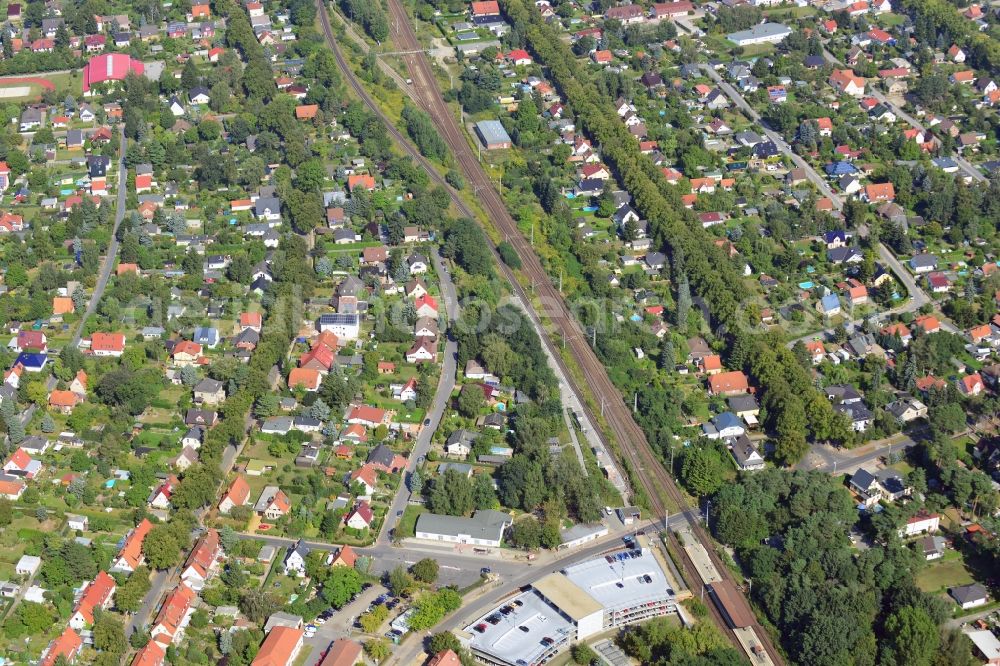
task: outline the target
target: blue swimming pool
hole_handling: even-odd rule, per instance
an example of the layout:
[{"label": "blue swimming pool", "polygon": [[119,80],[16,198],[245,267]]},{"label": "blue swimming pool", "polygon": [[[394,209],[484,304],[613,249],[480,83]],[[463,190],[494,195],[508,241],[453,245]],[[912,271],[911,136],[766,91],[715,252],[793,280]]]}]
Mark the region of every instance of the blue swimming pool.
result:
[{"label": "blue swimming pool", "polygon": [[592,213],[590,212],[595,212],[598,210],[598,206],[588,206],[581,209],[585,212]]},{"label": "blue swimming pool", "polygon": [[798,287],[801,289],[812,289],[814,286],[814,282],[810,281],[799,282]]}]

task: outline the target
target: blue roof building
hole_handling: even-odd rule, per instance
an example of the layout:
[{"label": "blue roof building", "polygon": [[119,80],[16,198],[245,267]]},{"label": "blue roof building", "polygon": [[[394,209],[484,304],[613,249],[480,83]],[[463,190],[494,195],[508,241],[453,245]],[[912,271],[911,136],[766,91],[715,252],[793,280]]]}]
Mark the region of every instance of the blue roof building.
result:
[{"label": "blue roof building", "polygon": [[213,327],[200,327],[195,330],[193,337],[194,342],[213,348],[218,345],[220,339],[218,330]]},{"label": "blue roof building", "polygon": [[827,175],[833,177],[847,175],[855,173],[857,170],[855,166],[848,162],[844,161],[837,162],[828,164],[823,168]]},{"label": "blue roof building", "polygon": [[817,308],[821,314],[826,315],[840,314],[841,306],[838,295],[832,293],[823,297],[818,304]]},{"label": "blue roof building", "polygon": [[43,370],[47,363],[47,356],[44,354],[22,352],[17,357],[13,365],[21,364],[27,372],[39,372]]},{"label": "blue roof building", "polygon": [[734,413],[727,411],[716,415],[710,422],[703,425],[703,432],[706,437],[712,439],[727,439],[738,437],[745,434],[745,428],[740,418]]}]

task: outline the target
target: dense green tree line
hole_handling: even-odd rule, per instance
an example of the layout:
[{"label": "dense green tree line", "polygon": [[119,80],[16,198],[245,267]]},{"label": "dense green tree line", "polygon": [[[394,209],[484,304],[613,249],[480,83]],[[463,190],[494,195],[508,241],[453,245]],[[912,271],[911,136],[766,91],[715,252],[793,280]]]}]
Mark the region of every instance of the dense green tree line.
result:
[{"label": "dense green tree line", "polygon": [[[617,173],[623,185],[633,196],[634,206],[649,222],[654,239],[672,255],[676,282],[686,281],[708,304],[714,323],[738,332],[745,316],[741,305],[748,293],[734,264],[726,258],[690,212],[679,203],[679,190],[668,183],[652,160],[641,154],[635,141],[614,111],[609,98],[600,94],[597,87],[587,85],[588,75],[578,64],[571,50],[559,38],[554,29],[543,21],[539,13],[519,0],[505,0],[503,7],[515,26],[523,33],[528,44],[549,68],[550,76],[574,110],[579,122],[600,146],[603,155]],[[822,438],[826,431],[822,425],[831,418],[815,399],[819,394],[812,386],[805,368],[775,340],[748,340],[742,342],[741,358],[735,360],[733,367],[745,367],[765,389],[770,429],[777,435],[777,453],[779,460],[789,463],[797,461],[804,454],[811,424],[813,434]],[[664,439],[655,424],[644,423],[644,429],[652,440]],[[603,360],[614,368],[607,351],[617,343],[609,341],[602,351]],[[805,406],[814,401],[813,419],[808,417]]]},{"label": "dense green tree line", "polygon": [[596,87],[587,85],[589,78],[555,28],[545,23],[537,11],[520,0],[505,0],[502,5],[509,18],[541,61],[548,65],[550,77],[573,108],[580,124],[599,143],[603,155],[617,173],[623,185],[633,196],[635,208],[650,222],[650,228],[657,243],[685,257],[685,267],[694,288],[709,304],[714,318],[723,324],[733,320],[746,293],[735,267],[711,241],[693,215],[680,204],[679,192],[668,184],[658,168],[648,156],[641,154],[637,142],[614,112],[610,99],[601,96]]},{"label": "dense green tree line", "polygon": [[443,161],[447,155],[447,147],[427,113],[408,104],[403,108],[402,117],[408,134],[414,142],[421,154],[428,158]]},{"label": "dense green tree line", "polygon": [[389,26],[387,18],[379,3],[366,0],[340,0],[340,7],[347,17],[360,24],[367,34],[377,42],[381,42],[389,36]]}]

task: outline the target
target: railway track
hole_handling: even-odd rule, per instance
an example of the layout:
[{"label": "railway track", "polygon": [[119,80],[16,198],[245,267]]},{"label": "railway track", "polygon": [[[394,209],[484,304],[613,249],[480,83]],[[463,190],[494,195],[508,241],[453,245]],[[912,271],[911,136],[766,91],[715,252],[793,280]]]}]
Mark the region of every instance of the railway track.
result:
[{"label": "railway track", "polygon": [[[408,94],[428,113],[451,150],[466,179],[499,232],[513,245],[522,262],[522,271],[530,279],[535,297],[543,307],[550,323],[563,338],[582,374],[584,382],[593,395],[604,398],[604,419],[619,445],[617,450],[628,462],[661,521],[669,514],[669,506],[687,507],[686,498],[675,484],[632,416],[620,393],[611,381],[603,365],[586,342],[587,336],[581,328],[527,240],[517,226],[492,182],[470,150],[466,135],[441,97],[433,71],[413,31],[409,17],[399,0],[389,0],[391,34],[396,50],[413,52],[401,55],[412,81]],[[399,145],[426,170],[431,179],[448,190],[456,207],[464,215],[476,220],[475,214],[433,166],[411,145],[356,78],[335,40],[326,6],[322,0],[316,0],[321,26],[330,47],[349,85],[372,112],[378,115]],[[531,301],[512,272],[500,259],[491,245],[497,263],[539,330],[546,330]],[[732,575],[716,553],[710,537],[696,521],[689,521],[692,535],[703,544],[720,576],[735,584]],[[762,627],[756,624],[752,627],[775,664],[782,666],[785,662]],[[542,342],[548,346],[578,395],[584,395],[547,335],[540,335]],[[712,618],[737,648],[741,649],[734,634],[712,602]],[[684,567],[689,584],[700,582],[699,574],[684,554]],[[599,422],[588,407],[583,405],[592,423]]]}]

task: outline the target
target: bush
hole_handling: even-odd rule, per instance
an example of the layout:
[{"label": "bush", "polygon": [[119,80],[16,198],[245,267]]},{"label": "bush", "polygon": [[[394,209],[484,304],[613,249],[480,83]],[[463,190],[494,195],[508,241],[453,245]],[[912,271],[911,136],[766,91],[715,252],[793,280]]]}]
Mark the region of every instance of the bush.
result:
[{"label": "bush", "polygon": [[503,262],[513,269],[520,269],[522,265],[520,258],[512,245],[507,241],[502,241],[497,247],[498,252]]},{"label": "bush", "polygon": [[587,665],[595,663],[599,663],[599,657],[595,651],[586,644],[574,644],[571,649],[571,655],[574,663],[583,665]]},{"label": "bush", "polygon": [[458,171],[451,169],[447,173],[445,177],[446,182],[457,190],[460,190],[464,188],[464,180],[462,176]]}]

